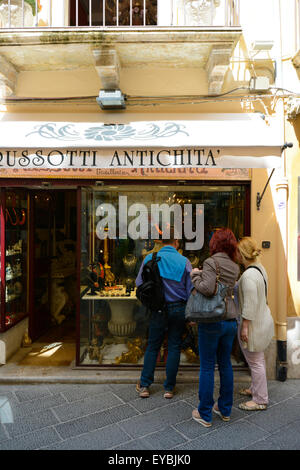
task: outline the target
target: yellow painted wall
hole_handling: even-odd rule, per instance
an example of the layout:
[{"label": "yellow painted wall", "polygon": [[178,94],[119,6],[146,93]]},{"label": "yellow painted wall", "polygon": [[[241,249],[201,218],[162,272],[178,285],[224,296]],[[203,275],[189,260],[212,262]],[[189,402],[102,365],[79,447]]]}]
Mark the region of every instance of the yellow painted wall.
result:
[{"label": "yellow painted wall", "polygon": [[298,264],[298,249],[297,245],[298,231],[298,179],[300,176],[300,151],[299,147],[300,137],[300,115],[296,120],[287,123],[287,140],[294,143],[293,149],[289,150],[289,157],[287,160],[287,172],[289,180],[289,207],[288,218],[289,222],[288,239],[289,246],[288,261],[288,269],[290,288],[288,299],[288,316],[300,316],[300,283],[297,278]]},{"label": "yellow painted wall", "polygon": [[278,262],[280,258],[284,257],[283,243],[281,239],[276,216],[276,177],[273,176],[263,198],[259,212],[256,208],[256,197],[258,192],[262,193],[270,174],[270,170],[260,169],[252,169],[253,175],[251,187],[251,236],[257,240],[262,249],[262,241],[271,241],[271,248],[262,250],[261,261],[267,271],[269,280],[269,286],[268,299],[270,308],[274,319],[277,320],[279,312],[279,300],[281,293],[278,289],[278,285],[284,281],[283,277],[280,272]]}]

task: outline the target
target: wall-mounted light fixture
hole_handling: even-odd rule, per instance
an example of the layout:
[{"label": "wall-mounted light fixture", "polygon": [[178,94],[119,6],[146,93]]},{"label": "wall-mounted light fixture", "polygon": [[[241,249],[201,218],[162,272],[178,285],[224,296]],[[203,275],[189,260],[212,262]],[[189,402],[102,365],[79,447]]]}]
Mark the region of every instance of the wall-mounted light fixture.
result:
[{"label": "wall-mounted light fixture", "polygon": [[96,99],[97,102],[101,108],[101,109],[106,110],[120,109],[124,109],[126,108],[125,101],[125,96],[120,90],[114,89],[116,90],[100,90],[99,95]]}]

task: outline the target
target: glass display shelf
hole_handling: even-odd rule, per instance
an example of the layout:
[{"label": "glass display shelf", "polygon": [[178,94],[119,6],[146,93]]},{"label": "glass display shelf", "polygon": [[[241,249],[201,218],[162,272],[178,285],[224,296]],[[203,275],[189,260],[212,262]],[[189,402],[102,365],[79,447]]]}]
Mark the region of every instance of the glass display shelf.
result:
[{"label": "glass display shelf", "polygon": [[1,242],[5,248],[4,253],[3,260],[5,264],[2,281],[4,286],[1,324],[1,331],[5,330],[13,326],[27,316],[28,302],[27,303],[28,285],[28,227],[28,218],[29,214],[28,207],[28,191],[21,189],[15,188],[3,190],[2,202],[4,225],[3,237]]},{"label": "glass display shelf", "polygon": [[114,289],[104,290],[94,294],[89,294],[88,291],[91,288],[87,286],[81,286],[81,300],[137,300],[136,293],[136,289],[130,292],[126,292],[126,287],[117,285]]}]

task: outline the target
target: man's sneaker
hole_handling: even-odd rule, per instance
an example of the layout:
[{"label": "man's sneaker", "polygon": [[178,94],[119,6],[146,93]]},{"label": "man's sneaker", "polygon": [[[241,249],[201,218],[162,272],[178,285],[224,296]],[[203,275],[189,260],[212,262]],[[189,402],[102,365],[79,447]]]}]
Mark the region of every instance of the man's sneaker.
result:
[{"label": "man's sneaker", "polygon": [[143,387],[139,384],[141,383],[137,383],[136,388],[137,393],[139,393],[139,396],[142,398],[149,398],[150,395],[148,387]]}]

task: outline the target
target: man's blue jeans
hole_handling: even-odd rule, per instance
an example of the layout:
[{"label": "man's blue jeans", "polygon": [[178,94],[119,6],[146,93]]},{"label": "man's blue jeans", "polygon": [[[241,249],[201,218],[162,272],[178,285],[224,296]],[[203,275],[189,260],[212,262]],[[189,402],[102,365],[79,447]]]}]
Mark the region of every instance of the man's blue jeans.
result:
[{"label": "man's blue jeans", "polygon": [[199,354],[200,358],[199,395],[199,402],[198,410],[201,417],[208,422],[212,422],[212,408],[214,404],[214,400],[213,396],[214,390],[214,377],[215,363],[217,359],[220,377],[220,393],[218,401],[218,407],[223,416],[230,417],[233,401],[233,373],[231,361],[231,354],[233,342],[237,331],[237,321],[222,321],[214,323],[199,324],[198,329]]},{"label": "man's blue jeans", "polygon": [[183,334],[185,327],[185,302],[174,302],[167,305],[167,312],[164,314],[157,312],[152,312],[149,327],[148,343],[144,359],[144,364],[141,376],[140,385],[143,387],[148,387],[154,382],[154,374],[158,353],[163,342],[166,331],[168,335],[168,353],[166,367],[166,379],[164,383],[164,387],[166,391],[172,391],[175,386],[180,359],[180,354]]}]

